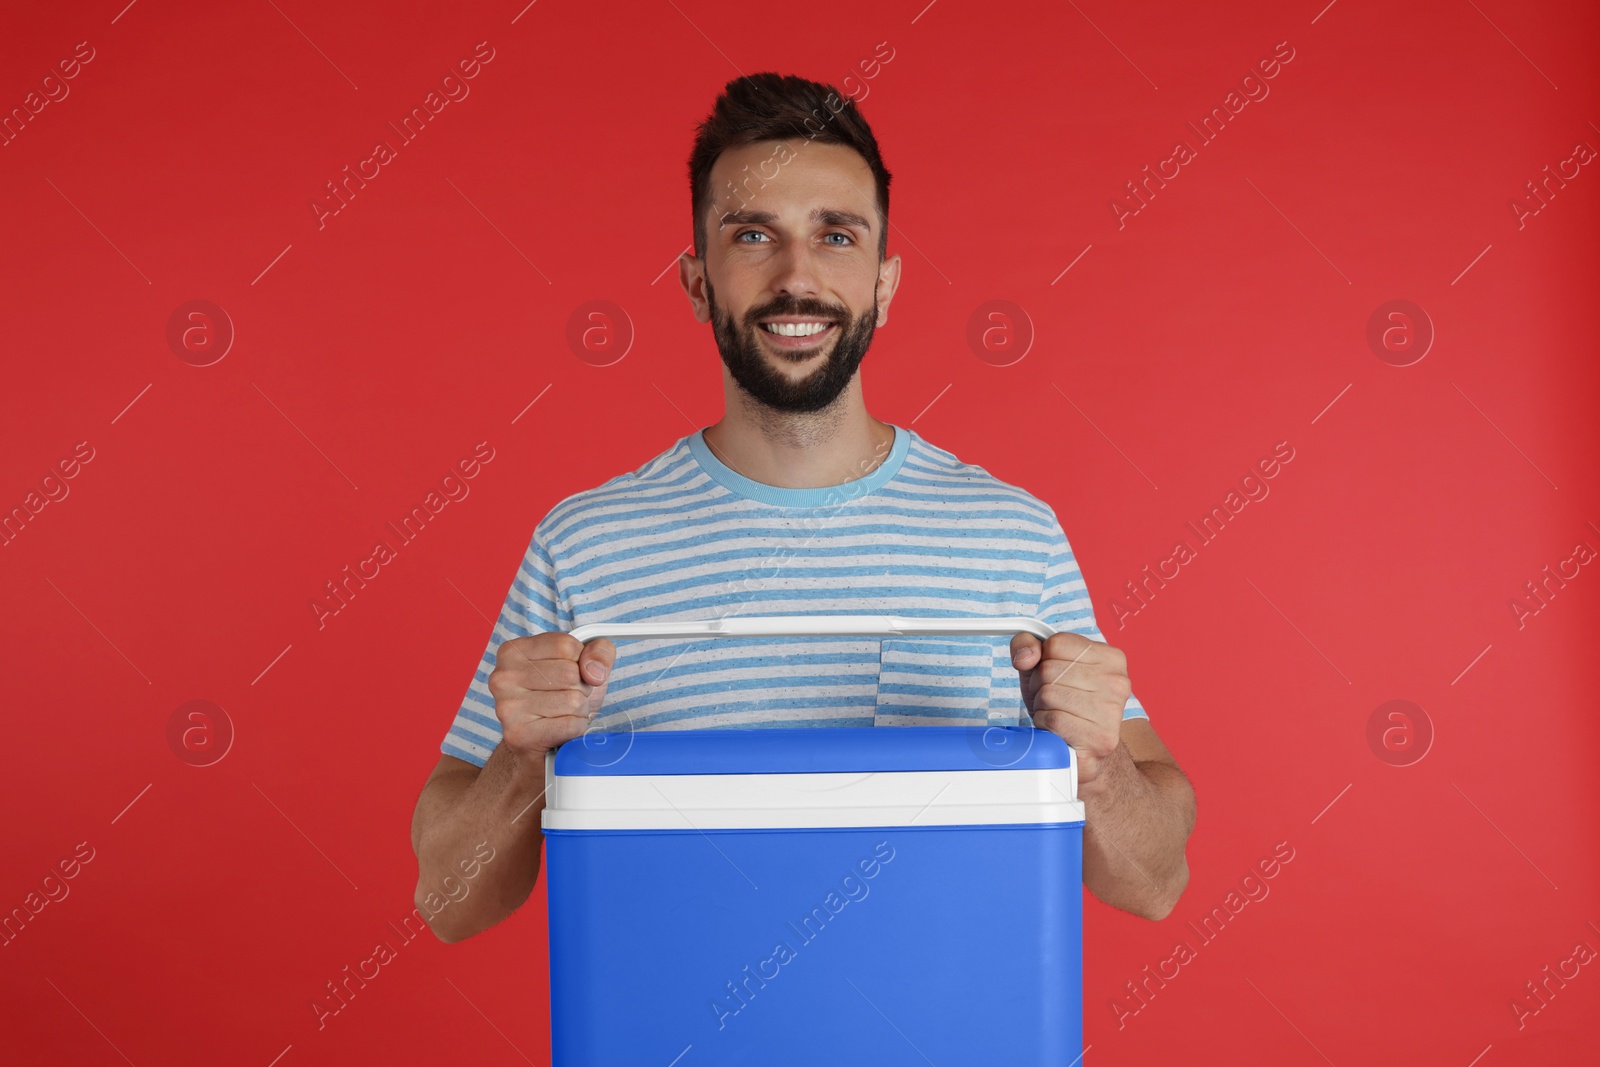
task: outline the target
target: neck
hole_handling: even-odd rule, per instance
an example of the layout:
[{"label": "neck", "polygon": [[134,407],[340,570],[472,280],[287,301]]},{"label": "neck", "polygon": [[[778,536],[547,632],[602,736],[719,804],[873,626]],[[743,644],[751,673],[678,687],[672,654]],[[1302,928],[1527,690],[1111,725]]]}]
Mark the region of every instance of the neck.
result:
[{"label": "neck", "polygon": [[702,437],[713,454],[731,469],[754,481],[782,488],[823,488],[863,478],[886,460],[894,442],[895,428],[872,417],[861,402],[858,383],[853,381],[835,404],[818,412],[796,413],[776,411],[755,402],[741,392],[731,394],[724,418],[704,430]]}]

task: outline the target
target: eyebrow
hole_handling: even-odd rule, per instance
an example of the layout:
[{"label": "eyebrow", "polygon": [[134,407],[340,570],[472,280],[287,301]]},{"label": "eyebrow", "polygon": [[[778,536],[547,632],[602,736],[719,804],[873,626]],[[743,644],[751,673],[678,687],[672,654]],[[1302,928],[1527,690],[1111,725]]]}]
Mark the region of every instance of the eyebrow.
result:
[{"label": "eyebrow", "polygon": [[[810,213],[810,219],[820,225],[854,227],[871,234],[871,226],[867,219],[855,213],[837,209],[817,208]],[[727,226],[749,224],[774,226],[778,220],[774,211],[739,209],[725,213],[719,221],[719,229]]]}]

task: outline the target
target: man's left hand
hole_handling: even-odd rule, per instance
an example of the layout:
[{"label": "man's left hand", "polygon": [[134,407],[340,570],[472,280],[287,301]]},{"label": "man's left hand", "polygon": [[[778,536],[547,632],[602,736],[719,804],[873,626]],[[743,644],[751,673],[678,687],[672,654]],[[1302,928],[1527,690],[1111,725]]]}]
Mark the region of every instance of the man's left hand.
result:
[{"label": "man's left hand", "polygon": [[1109,786],[1103,772],[1119,748],[1123,710],[1132,691],[1123,651],[1072,632],[1059,632],[1044,641],[1028,633],[1017,634],[1010,643],[1012,662],[1019,672],[1022,695],[1036,727],[1058,734],[1073,748],[1078,765],[1078,794],[1084,799],[1104,793]]}]

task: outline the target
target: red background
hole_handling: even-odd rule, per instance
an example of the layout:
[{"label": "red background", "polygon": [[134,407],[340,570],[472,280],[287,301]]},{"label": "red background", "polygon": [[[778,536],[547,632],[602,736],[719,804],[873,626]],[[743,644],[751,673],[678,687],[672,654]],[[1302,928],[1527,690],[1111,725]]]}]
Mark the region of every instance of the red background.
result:
[{"label": "red background", "polygon": [[[0,152],[5,221],[5,385],[0,397],[0,508],[20,507],[80,441],[94,456],[0,551],[7,748],[0,909],[18,908],[80,841],[95,857],[0,951],[1,1059],[82,1064],[546,1063],[548,1024],[544,890],[503,926],[454,947],[392,933],[412,906],[411,812],[534,525],[558,499],[629,470],[722,413],[717,353],[668,270],[691,236],[685,168],[693,130],[726,79],[766,68],[851,84],[894,172],[889,250],[905,257],[902,290],[863,370],[871,410],[1052,503],[1075,545],[1104,631],[1200,799],[1185,899],[1159,924],[1086,902],[1085,1064],[1526,1064],[1588,1061],[1600,1031],[1600,968],[1587,965],[1520,1028],[1511,1001],[1582,942],[1600,951],[1593,691],[1600,579],[1590,563],[1520,623],[1509,602],[1582,543],[1600,549],[1595,398],[1597,164],[1588,164],[1520,227],[1510,202],[1582,142],[1597,147],[1597,10],[1581,3],[1115,5],[823,4],[797,9],[698,0],[635,4],[111,3],[9,8],[0,27],[0,106],[10,112],[85,39],[95,56]],[[320,629],[310,603],[483,440],[495,457],[421,536]],[[1295,453],[1257,500],[1120,629],[1113,600],[1282,440]],[[483,40],[495,51],[469,88],[320,229],[310,203]],[[1285,40],[1295,58],[1122,229],[1109,202]],[[1437,334],[1424,359],[1395,367],[1367,345],[1368,317],[1395,298],[1420,305]],[[168,318],[196,298],[218,304],[237,333],[224,359],[195,367],[167,343]],[[997,367],[967,345],[970,316],[995,298],[1019,304],[1035,335],[1025,358]],[[1419,705],[1435,736],[1421,762],[1396,767],[1368,742],[1368,718],[1394,698]],[[236,735],[220,763],[189,765],[167,724],[192,699],[218,704]],[[615,364],[568,346],[568,317],[596,298],[622,307],[634,340]],[[1188,930],[1282,841],[1295,856],[1212,944]],[[311,1000],[386,939],[399,955],[320,1031]],[[1111,1002],[1182,938],[1198,955],[1121,1025]],[[861,77],[881,41],[894,58]]]}]

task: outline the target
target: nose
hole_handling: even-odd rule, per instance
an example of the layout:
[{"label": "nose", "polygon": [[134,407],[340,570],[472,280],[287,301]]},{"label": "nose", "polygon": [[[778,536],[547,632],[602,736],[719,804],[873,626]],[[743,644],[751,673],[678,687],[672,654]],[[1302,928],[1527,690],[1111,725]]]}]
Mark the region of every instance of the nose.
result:
[{"label": "nose", "polygon": [[805,300],[816,300],[820,291],[820,275],[814,253],[806,242],[790,242],[773,257],[774,272],[771,282],[771,288],[774,294],[785,294],[794,299]]}]

